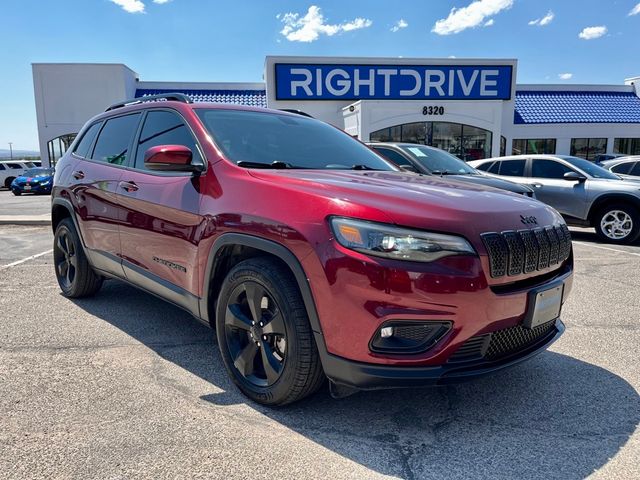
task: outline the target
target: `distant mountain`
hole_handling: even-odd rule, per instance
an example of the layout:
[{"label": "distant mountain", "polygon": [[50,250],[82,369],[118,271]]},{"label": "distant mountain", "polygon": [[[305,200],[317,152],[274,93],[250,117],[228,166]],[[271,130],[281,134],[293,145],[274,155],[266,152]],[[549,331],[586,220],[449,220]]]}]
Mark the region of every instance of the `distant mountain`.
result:
[{"label": "distant mountain", "polygon": [[[28,150],[17,150],[13,149],[13,158],[18,159],[24,157],[34,157],[40,156],[40,152],[36,151]],[[11,157],[9,149],[0,149],[0,159],[7,159]]]}]

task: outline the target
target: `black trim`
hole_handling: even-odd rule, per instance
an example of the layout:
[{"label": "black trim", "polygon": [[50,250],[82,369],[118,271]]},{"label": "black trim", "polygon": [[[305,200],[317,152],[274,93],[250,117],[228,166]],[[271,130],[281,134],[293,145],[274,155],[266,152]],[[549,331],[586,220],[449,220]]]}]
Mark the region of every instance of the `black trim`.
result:
[{"label": "black trim", "polygon": [[[52,208],[51,212],[53,218],[53,207],[58,206],[64,207],[68,212],[73,222],[83,247],[86,251],[86,245],[82,236],[82,232],[80,231],[76,216],[74,207],[70,201],[64,198],[57,197],[52,200]],[[52,221],[52,228],[54,235],[55,233],[54,226]]]},{"label": "black trim", "polygon": [[187,311],[200,320],[199,302],[199,298],[188,291],[128,261],[123,259],[121,263],[127,282],[159,298],[175,305]]},{"label": "black trim", "polygon": [[563,324],[559,318],[555,325],[555,333],[530,347],[514,355],[502,360],[492,362],[481,359],[472,363],[465,363],[464,367],[454,364],[445,364],[440,366],[420,367],[404,367],[370,364],[351,361],[343,358],[330,355],[323,359],[323,366],[328,377],[337,384],[362,390],[451,384],[469,380],[499,371],[525,361],[542,352],[560,337],[565,329]]}]

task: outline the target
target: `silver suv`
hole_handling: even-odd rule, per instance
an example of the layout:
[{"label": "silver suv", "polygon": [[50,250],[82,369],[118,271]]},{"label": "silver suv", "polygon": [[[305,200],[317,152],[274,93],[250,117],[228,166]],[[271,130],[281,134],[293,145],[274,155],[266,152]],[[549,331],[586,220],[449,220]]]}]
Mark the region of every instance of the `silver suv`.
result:
[{"label": "silver suv", "polygon": [[586,160],[577,157],[558,155],[520,155],[472,161],[468,163],[478,169],[534,188],[537,199],[552,206],[564,216],[568,224],[576,226],[594,227],[598,235],[604,240],[611,243],[626,244],[634,242],[640,234],[640,181],[623,179],[617,175]]}]

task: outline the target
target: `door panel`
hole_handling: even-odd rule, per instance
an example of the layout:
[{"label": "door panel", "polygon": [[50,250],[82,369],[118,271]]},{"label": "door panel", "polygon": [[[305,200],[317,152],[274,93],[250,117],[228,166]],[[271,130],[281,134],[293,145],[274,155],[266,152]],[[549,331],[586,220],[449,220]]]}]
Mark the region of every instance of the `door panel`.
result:
[{"label": "door panel", "polygon": [[570,181],[564,180],[563,175],[568,172],[574,172],[576,171],[563,163],[549,159],[532,159],[531,170],[530,186],[534,189],[537,199],[553,207],[564,215],[582,219],[586,217],[587,212],[586,199],[586,183],[589,181],[584,182]]},{"label": "door panel", "polygon": [[[152,110],[147,113],[136,146],[134,169],[128,169],[121,179],[117,193],[122,208],[120,234],[125,273],[129,279],[137,283],[144,282],[146,276],[150,281],[149,290],[162,289],[161,294],[166,295],[165,289],[176,286],[196,296],[199,291],[198,278],[198,246],[202,219],[199,214],[200,194],[197,189],[198,180],[189,173],[161,173],[144,170],[144,154],[150,147],[160,145],[184,145],[192,150],[194,161],[202,162],[198,147],[193,136],[181,117],[174,112],[165,110]],[[176,303],[182,304],[179,298]]]}]

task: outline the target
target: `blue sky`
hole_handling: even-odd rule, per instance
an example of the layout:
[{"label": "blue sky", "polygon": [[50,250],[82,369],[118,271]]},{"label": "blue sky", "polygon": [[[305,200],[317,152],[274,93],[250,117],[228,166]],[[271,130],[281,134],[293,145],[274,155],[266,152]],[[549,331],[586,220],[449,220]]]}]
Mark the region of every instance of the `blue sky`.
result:
[{"label": "blue sky", "polygon": [[125,63],[146,80],[225,81],[262,81],[264,57],[268,55],[288,55],[518,58],[518,83],[600,83],[621,84],[626,77],[640,75],[637,34],[640,29],[640,3],[636,0],[362,0],[314,0],[310,1],[292,0],[22,0],[18,2],[4,2],[0,9],[0,64],[3,70],[0,79],[0,149],[6,149],[10,140],[17,149],[38,149],[31,70],[31,62],[106,62]]}]

